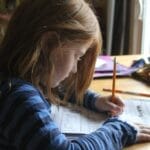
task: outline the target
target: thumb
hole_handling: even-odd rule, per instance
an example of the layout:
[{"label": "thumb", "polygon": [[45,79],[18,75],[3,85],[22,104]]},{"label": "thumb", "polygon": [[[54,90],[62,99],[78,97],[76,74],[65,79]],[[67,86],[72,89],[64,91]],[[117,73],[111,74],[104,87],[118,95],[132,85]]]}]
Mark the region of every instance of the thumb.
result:
[{"label": "thumb", "polygon": [[106,107],[108,108],[105,108],[109,111],[122,111],[122,108],[115,104],[111,102],[108,102],[107,106]]}]

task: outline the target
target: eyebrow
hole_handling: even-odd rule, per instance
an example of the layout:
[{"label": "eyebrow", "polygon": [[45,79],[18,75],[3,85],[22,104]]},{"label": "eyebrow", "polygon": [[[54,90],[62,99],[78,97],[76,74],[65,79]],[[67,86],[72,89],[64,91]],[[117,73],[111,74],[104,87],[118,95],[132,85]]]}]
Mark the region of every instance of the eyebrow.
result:
[{"label": "eyebrow", "polygon": [[85,54],[85,53],[80,51],[79,53],[81,56]]},{"label": "eyebrow", "polygon": [[84,56],[86,52],[85,53],[81,51],[76,54],[80,56],[80,57]]}]

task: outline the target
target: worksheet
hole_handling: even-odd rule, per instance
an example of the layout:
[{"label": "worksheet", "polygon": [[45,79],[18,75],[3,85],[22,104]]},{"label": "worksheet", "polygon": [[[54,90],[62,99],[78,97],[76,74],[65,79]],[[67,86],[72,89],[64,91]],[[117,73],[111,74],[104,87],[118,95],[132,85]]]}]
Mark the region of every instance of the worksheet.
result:
[{"label": "worksheet", "polygon": [[119,118],[126,121],[126,120],[129,121],[133,122],[134,123],[139,123],[143,124],[148,125],[150,126],[150,100],[146,99],[126,99],[128,100],[124,100],[125,106],[125,108],[123,114],[119,116]]},{"label": "worksheet", "polygon": [[[52,111],[51,115],[52,119],[56,122],[59,127],[60,131],[66,134],[86,134],[90,133],[94,131],[101,126],[104,121],[109,117],[107,114],[103,113],[97,113],[78,106],[69,104],[68,106],[60,106],[52,105]],[[128,122],[140,123],[148,125],[150,125],[150,100],[140,99],[126,99],[125,101],[124,99],[125,107],[124,111],[119,117],[120,119]]]},{"label": "worksheet", "polygon": [[67,106],[59,106],[53,105],[52,108],[52,112],[51,116],[54,121],[56,122],[59,127],[60,130],[64,133],[69,134],[67,133],[78,134],[87,134],[91,132],[100,127],[104,121],[108,118],[107,114],[102,113],[98,113],[88,110],[83,107],[76,106],[72,105]]}]

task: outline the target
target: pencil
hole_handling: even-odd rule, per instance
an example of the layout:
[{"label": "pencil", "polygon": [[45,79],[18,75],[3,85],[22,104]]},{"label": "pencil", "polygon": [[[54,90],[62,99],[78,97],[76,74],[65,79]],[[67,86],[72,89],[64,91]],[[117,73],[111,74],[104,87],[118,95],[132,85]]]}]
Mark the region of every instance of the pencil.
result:
[{"label": "pencil", "polygon": [[[118,93],[127,94],[141,96],[150,97],[150,94],[146,93],[136,92],[127,91],[121,90],[115,90],[115,93]],[[111,89],[103,88],[103,91],[113,92],[112,91]]]},{"label": "pencil", "polygon": [[114,102],[115,93],[115,89],[116,75],[116,57],[114,58],[113,71],[113,75],[112,88],[112,102]]}]

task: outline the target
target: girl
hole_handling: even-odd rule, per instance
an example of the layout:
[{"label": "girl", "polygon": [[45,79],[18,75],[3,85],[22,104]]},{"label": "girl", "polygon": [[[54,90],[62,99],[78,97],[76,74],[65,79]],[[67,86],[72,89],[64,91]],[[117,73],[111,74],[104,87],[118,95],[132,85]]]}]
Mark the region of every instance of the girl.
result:
[{"label": "girl", "polygon": [[99,26],[95,15],[87,3],[83,0],[24,0],[15,12],[9,23],[5,36],[1,44],[0,51],[0,99],[0,148],[4,150],[51,150],[107,150],[120,150],[125,146],[137,142],[150,140],[150,129],[142,126],[135,127],[135,125],[131,125],[115,118],[111,118],[106,121],[103,126],[92,133],[78,138],[71,141],[63,134],[59,130],[56,124],[51,118],[51,103],[55,103],[64,104],[68,102],[76,103],[94,111],[107,111],[115,115],[117,115],[123,111],[123,103],[119,98],[115,97],[116,104],[111,103],[111,96],[105,97],[99,95],[91,91],[87,90],[91,82],[93,74],[96,59],[102,44]]}]

